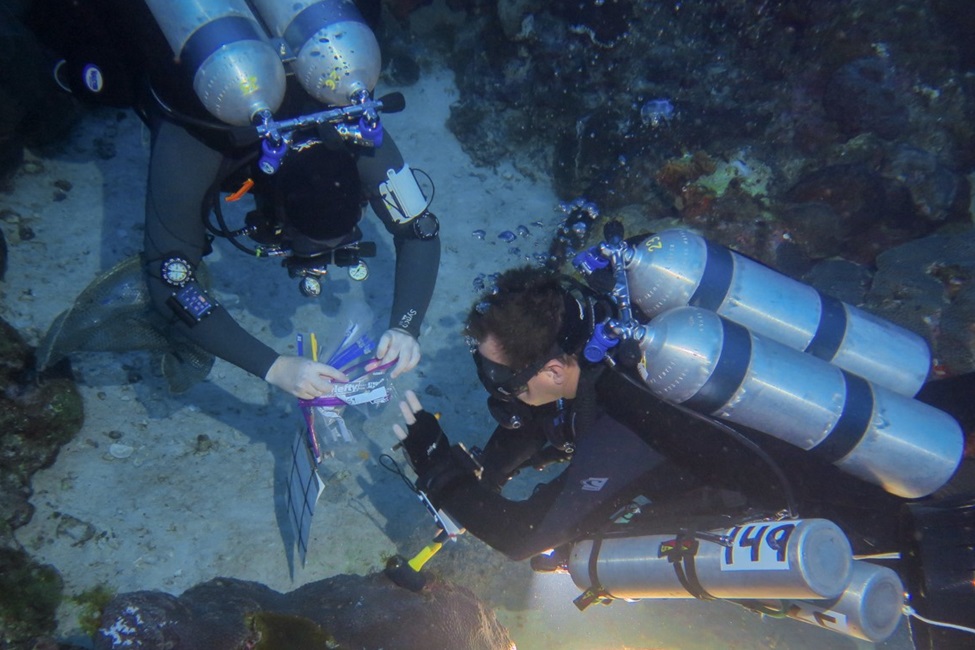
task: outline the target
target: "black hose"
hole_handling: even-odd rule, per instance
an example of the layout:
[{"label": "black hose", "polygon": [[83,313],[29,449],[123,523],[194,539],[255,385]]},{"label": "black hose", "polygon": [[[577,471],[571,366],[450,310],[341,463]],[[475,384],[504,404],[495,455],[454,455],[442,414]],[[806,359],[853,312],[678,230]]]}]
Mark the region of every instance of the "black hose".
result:
[{"label": "black hose", "polygon": [[[227,239],[230,243],[240,250],[252,256],[258,256],[258,248],[250,248],[240,243],[237,239],[238,233],[229,228],[224,217],[220,200],[221,186],[226,179],[230,177],[240,169],[249,164],[257,157],[258,153],[254,152],[235,162],[225,157],[225,163],[221,166],[221,170],[211,187],[203,204],[201,216],[208,231],[214,235]],[[219,227],[213,225],[209,217],[211,213],[215,216]]]},{"label": "black hose", "polygon": [[[781,486],[786,500],[786,511],[789,517],[793,519],[798,518],[798,506],[792,485],[778,463],[760,446],[736,429],[728,424],[692,410],[679,404],[667,403],[680,411],[712,426],[725,433],[740,444],[754,453],[772,470]],[[658,399],[642,382],[637,380],[625,372],[617,373],[646,394]]]}]

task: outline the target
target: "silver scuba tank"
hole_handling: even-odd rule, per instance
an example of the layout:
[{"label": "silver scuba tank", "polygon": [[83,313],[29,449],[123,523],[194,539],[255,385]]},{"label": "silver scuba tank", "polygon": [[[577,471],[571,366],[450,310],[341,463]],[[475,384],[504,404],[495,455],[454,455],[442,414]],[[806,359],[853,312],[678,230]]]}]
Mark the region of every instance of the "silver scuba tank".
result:
[{"label": "silver scuba tank", "polygon": [[375,36],[362,17],[353,0],[251,0],[274,37],[282,38],[296,57],[293,65],[298,82],[313,97],[328,105],[346,105],[358,91],[371,92],[377,83],[381,69],[381,53]]},{"label": "silver scuba tank", "polygon": [[788,602],[785,614],[790,618],[875,643],[883,642],[893,634],[902,618],[904,603],[904,586],[897,573],[890,568],[854,559],[850,584],[840,597],[828,600],[801,600]]},{"label": "silver scuba tank", "polygon": [[638,329],[636,336],[642,354],[637,369],[649,390],[662,399],[761,431],[820,456],[844,471],[904,498],[918,498],[933,492],[948,482],[961,460],[964,445],[961,427],[951,416],[931,406],[869,382],[820,359],[753,332],[713,312],[695,307],[679,307],[665,312]]},{"label": "silver scuba tank", "polygon": [[241,126],[250,125],[255,115],[263,111],[273,112],[279,108],[285,93],[285,71],[280,58],[265,38],[263,30],[243,0],[196,0],[192,2],[169,0],[145,0],[173,51],[173,55],[194,73],[193,88],[204,106],[214,117],[230,125]]},{"label": "silver scuba tank", "polygon": [[702,593],[718,598],[774,599],[781,598],[834,598],[843,593],[851,579],[852,553],[848,540],[838,526],[825,519],[749,522],[727,530],[717,530],[700,537],[660,535],[580,541],[572,546],[567,568],[575,584],[584,590],[591,588],[615,598],[629,599],[701,597]]},{"label": "silver scuba tank", "polygon": [[824,294],[807,285],[787,277],[759,263],[685,230],[666,230],[630,247],[625,256],[625,268],[632,300],[650,319],[670,308],[687,305],[705,308],[791,348],[809,353],[886,388],[913,397],[925,382],[930,369],[930,351],[924,339],[916,334]]}]

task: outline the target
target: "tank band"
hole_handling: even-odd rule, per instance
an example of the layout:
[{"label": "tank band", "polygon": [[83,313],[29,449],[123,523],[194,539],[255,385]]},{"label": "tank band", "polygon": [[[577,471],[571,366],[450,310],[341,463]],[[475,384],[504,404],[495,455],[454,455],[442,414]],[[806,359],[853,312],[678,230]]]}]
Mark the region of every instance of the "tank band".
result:
[{"label": "tank band", "polygon": [[204,24],[191,35],[180,52],[180,60],[183,65],[194,74],[214,52],[223,46],[235,42],[249,40],[265,40],[259,34],[253,21],[241,16],[227,16]]},{"label": "tank band", "polygon": [[728,402],[743,383],[748,369],[752,353],[752,345],[751,336],[747,329],[722,317],[723,341],[722,349],[714,369],[708,379],[695,395],[683,402],[685,406],[704,413],[712,414]]},{"label": "tank band", "polygon": [[598,560],[603,538],[598,537],[592,540],[592,547],[588,562],[588,574],[590,582],[590,588],[596,592],[605,592],[598,576]]},{"label": "tank band", "polygon": [[805,352],[829,362],[834,358],[843,342],[848,325],[847,312],[842,302],[835,298],[817,291],[820,300],[821,312],[817,329]]},{"label": "tank band", "polygon": [[874,396],[870,384],[864,379],[846,371],[842,371],[846,389],[846,395],[843,410],[836,424],[827,436],[809,451],[832,464],[843,458],[860,443],[868,430],[874,408]]},{"label": "tank band", "polygon": [[724,247],[706,241],[707,256],[703,273],[700,281],[688,304],[716,312],[724,301],[730,289],[734,270],[734,262],[731,251]]},{"label": "tank band", "polygon": [[307,7],[296,15],[287,28],[282,36],[286,43],[297,53],[303,45],[325,26],[347,21],[364,23],[363,18],[353,2],[318,2]]}]

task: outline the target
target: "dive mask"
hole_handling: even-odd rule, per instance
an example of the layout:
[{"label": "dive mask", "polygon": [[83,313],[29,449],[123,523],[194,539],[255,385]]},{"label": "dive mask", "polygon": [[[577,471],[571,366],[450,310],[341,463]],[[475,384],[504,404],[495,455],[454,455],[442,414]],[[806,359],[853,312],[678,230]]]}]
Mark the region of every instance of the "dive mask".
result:
[{"label": "dive mask", "polygon": [[482,384],[491,395],[502,401],[513,401],[520,394],[527,390],[528,382],[543,369],[548,361],[564,353],[558,345],[554,346],[550,354],[520,370],[516,371],[509,367],[490,360],[480,354],[476,346],[472,344],[471,351],[476,367],[478,377]]}]

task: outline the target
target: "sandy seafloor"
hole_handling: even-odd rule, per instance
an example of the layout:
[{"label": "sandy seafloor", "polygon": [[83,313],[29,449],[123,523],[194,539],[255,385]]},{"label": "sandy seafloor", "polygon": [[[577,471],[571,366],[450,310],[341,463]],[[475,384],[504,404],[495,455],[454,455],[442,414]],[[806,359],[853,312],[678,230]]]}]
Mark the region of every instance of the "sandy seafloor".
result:
[{"label": "sandy seafloor", "polygon": [[[394,441],[390,428],[398,409],[347,414],[357,445],[337,446],[322,470],[327,484],[314,520],[307,565],[296,562],[284,504],[290,445],[301,421],[293,398],[219,359],[207,380],[179,396],[170,395],[154,356],[146,352],[77,354],[72,360],[86,409],[83,430],[62,450],[55,464],[33,477],[35,516],[16,536],[38,561],[54,565],[63,575],[68,596],[102,584],[118,592],[155,589],[176,594],[219,575],[257,581],[283,592],[338,573],[374,573],[391,553],[414,554],[434,533],[433,521],[397,477],[382,469],[376,460]],[[437,185],[433,209],[442,222],[443,255],[437,290],[422,330],[423,359],[417,370],[395,381],[396,390],[415,389],[430,408],[438,410],[451,440],[483,445],[493,426],[459,329],[475,296],[474,279],[521,262],[526,254],[543,250],[560,218],[555,195],[542,174],[535,182],[500,159],[494,169],[475,168],[445,125],[456,91],[450,72],[427,69],[419,83],[405,89],[407,111],[383,118],[411,166],[426,171]],[[36,235],[21,241],[16,222],[3,222],[11,256],[6,281],[0,284],[0,313],[35,345],[51,323],[97,275],[141,248],[147,133],[133,113],[104,108],[90,113],[56,155],[30,152],[4,201]],[[463,538],[436,556],[427,567],[469,587],[493,605],[520,648],[578,650],[613,648],[866,648],[872,645],[796,622],[766,619],[729,604],[692,601],[620,602],[579,612],[570,601],[579,593],[567,576],[534,576],[527,563],[511,563],[473,538]],[[365,236],[380,245],[368,280],[358,284],[336,269],[321,299],[306,299],[275,261],[249,258],[220,240],[209,262],[218,298],[244,326],[280,351],[293,351],[296,331],[330,335],[353,305],[365,301],[374,307],[377,332],[385,326],[391,291],[392,248],[388,237],[370,211],[364,220]],[[67,598],[59,615],[60,634],[81,643],[76,606]],[[508,244],[496,235],[524,224],[533,235]],[[883,648],[911,648],[904,624]],[[115,442],[134,448],[130,456],[116,459],[108,449]],[[95,155],[108,147],[117,152],[109,159]],[[484,240],[471,235],[477,228],[487,231]]]}]

